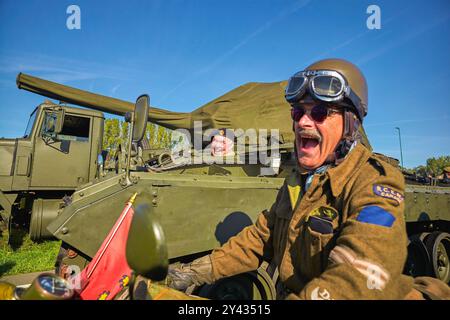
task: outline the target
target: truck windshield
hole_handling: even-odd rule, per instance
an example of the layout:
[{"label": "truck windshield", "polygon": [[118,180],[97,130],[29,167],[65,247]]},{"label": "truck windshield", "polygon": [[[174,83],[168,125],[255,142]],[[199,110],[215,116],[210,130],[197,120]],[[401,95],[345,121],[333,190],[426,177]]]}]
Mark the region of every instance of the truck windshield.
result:
[{"label": "truck windshield", "polygon": [[23,138],[28,138],[30,136],[35,120],[37,112],[37,107],[30,116]]}]

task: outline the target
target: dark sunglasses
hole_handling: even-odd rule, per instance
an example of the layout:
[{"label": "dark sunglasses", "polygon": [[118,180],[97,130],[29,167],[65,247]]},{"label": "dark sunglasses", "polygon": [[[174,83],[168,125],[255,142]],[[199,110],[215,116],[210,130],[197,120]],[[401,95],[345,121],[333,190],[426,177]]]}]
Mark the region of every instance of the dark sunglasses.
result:
[{"label": "dark sunglasses", "polygon": [[[343,111],[342,109],[339,109],[335,107],[332,107],[324,103],[322,103],[313,107],[309,112],[311,118],[316,122],[320,123],[324,121],[330,114],[335,113],[339,113]],[[300,105],[296,106],[294,106],[291,110],[291,116],[294,121],[297,122],[303,117],[306,112],[304,107]]]}]

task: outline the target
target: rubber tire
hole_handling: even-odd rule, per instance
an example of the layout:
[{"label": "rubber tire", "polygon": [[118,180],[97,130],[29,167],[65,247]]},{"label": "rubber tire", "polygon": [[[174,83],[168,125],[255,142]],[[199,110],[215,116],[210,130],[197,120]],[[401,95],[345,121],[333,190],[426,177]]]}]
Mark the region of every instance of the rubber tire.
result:
[{"label": "rubber tire", "polygon": [[[432,276],[443,281],[447,283],[450,283],[450,275],[445,279],[440,279],[438,271],[437,261],[435,261],[435,245],[437,241],[441,241],[445,238],[450,239],[450,234],[443,232],[437,231],[435,231],[426,237],[424,242],[426,247],[429,254],[429,258],[432,272],[431,271]],[[450,249],[449,251],[446,247],[447,257],[450,257]],[[449,265],[448,268],[450,267]]]},{"label": "rubber tire", "polygon": [[[409,275],[413,277],[424,276],[432,276],[432,269],[429,257],[428,251],[425,245],[421,239],[425,236],[422,234],[416,234],[409,237],[408,252],[408,256],[404,268],[403,273]],[[410,272],[414,265],[419,265],[420,269],[418,271],[416,266],[414,272]],[[413,260],[418,258],[417,257],[421,260],[418,261]],[[414,251],[414,255],[412,254]]]}]

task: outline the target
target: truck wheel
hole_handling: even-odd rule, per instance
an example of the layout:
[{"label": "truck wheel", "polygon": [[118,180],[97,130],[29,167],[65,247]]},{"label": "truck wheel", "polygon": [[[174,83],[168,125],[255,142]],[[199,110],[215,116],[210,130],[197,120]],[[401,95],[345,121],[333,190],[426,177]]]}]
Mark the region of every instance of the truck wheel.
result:
[{"label": "truck wheel", "polygon": [[430,261],[428,251],[425,245],[421,240],[427,235],[423,234],[416,234],[409,237],[408,254],[403,273],[409,275],[413,277],[424,276],[429,276],[432,274]]},{"label": "truck wheel", "polygon": [[56,274],[66,279],[70,276],[75,274],[79,272],[84,269],[89,262],[89,258],[76,250],[63,241],[55,262],[55,274]]},{"label": "truck wheel", "polygon": [[425,240],[425,244],[429,253],[429,255],[433,270],[433,276],[441,280],[446,283],[450,283],[450,265],[449,261],[450,251],[450,234],[443,232],[435,231],[428,236]]}]

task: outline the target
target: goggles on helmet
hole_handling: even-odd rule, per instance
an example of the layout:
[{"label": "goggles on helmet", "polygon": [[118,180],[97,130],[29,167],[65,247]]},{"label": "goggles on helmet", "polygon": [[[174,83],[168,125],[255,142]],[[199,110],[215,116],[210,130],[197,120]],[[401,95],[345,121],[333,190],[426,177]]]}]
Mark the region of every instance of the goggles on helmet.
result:
[{"label": "goggles on helmet", "polygon": [[298,103],[308,90],[311,96],[316,99],[327,102],[331,102],[335,103],[340,102],[347,98],[352,102],[356,109],[359,109],[362,100],[352,91],[345,78],[339,72],[331,70],[308,70],[306,71],[301,71],[297,73],[289,79],[285,92],[285,97],[288,103],[293,104]]}]

